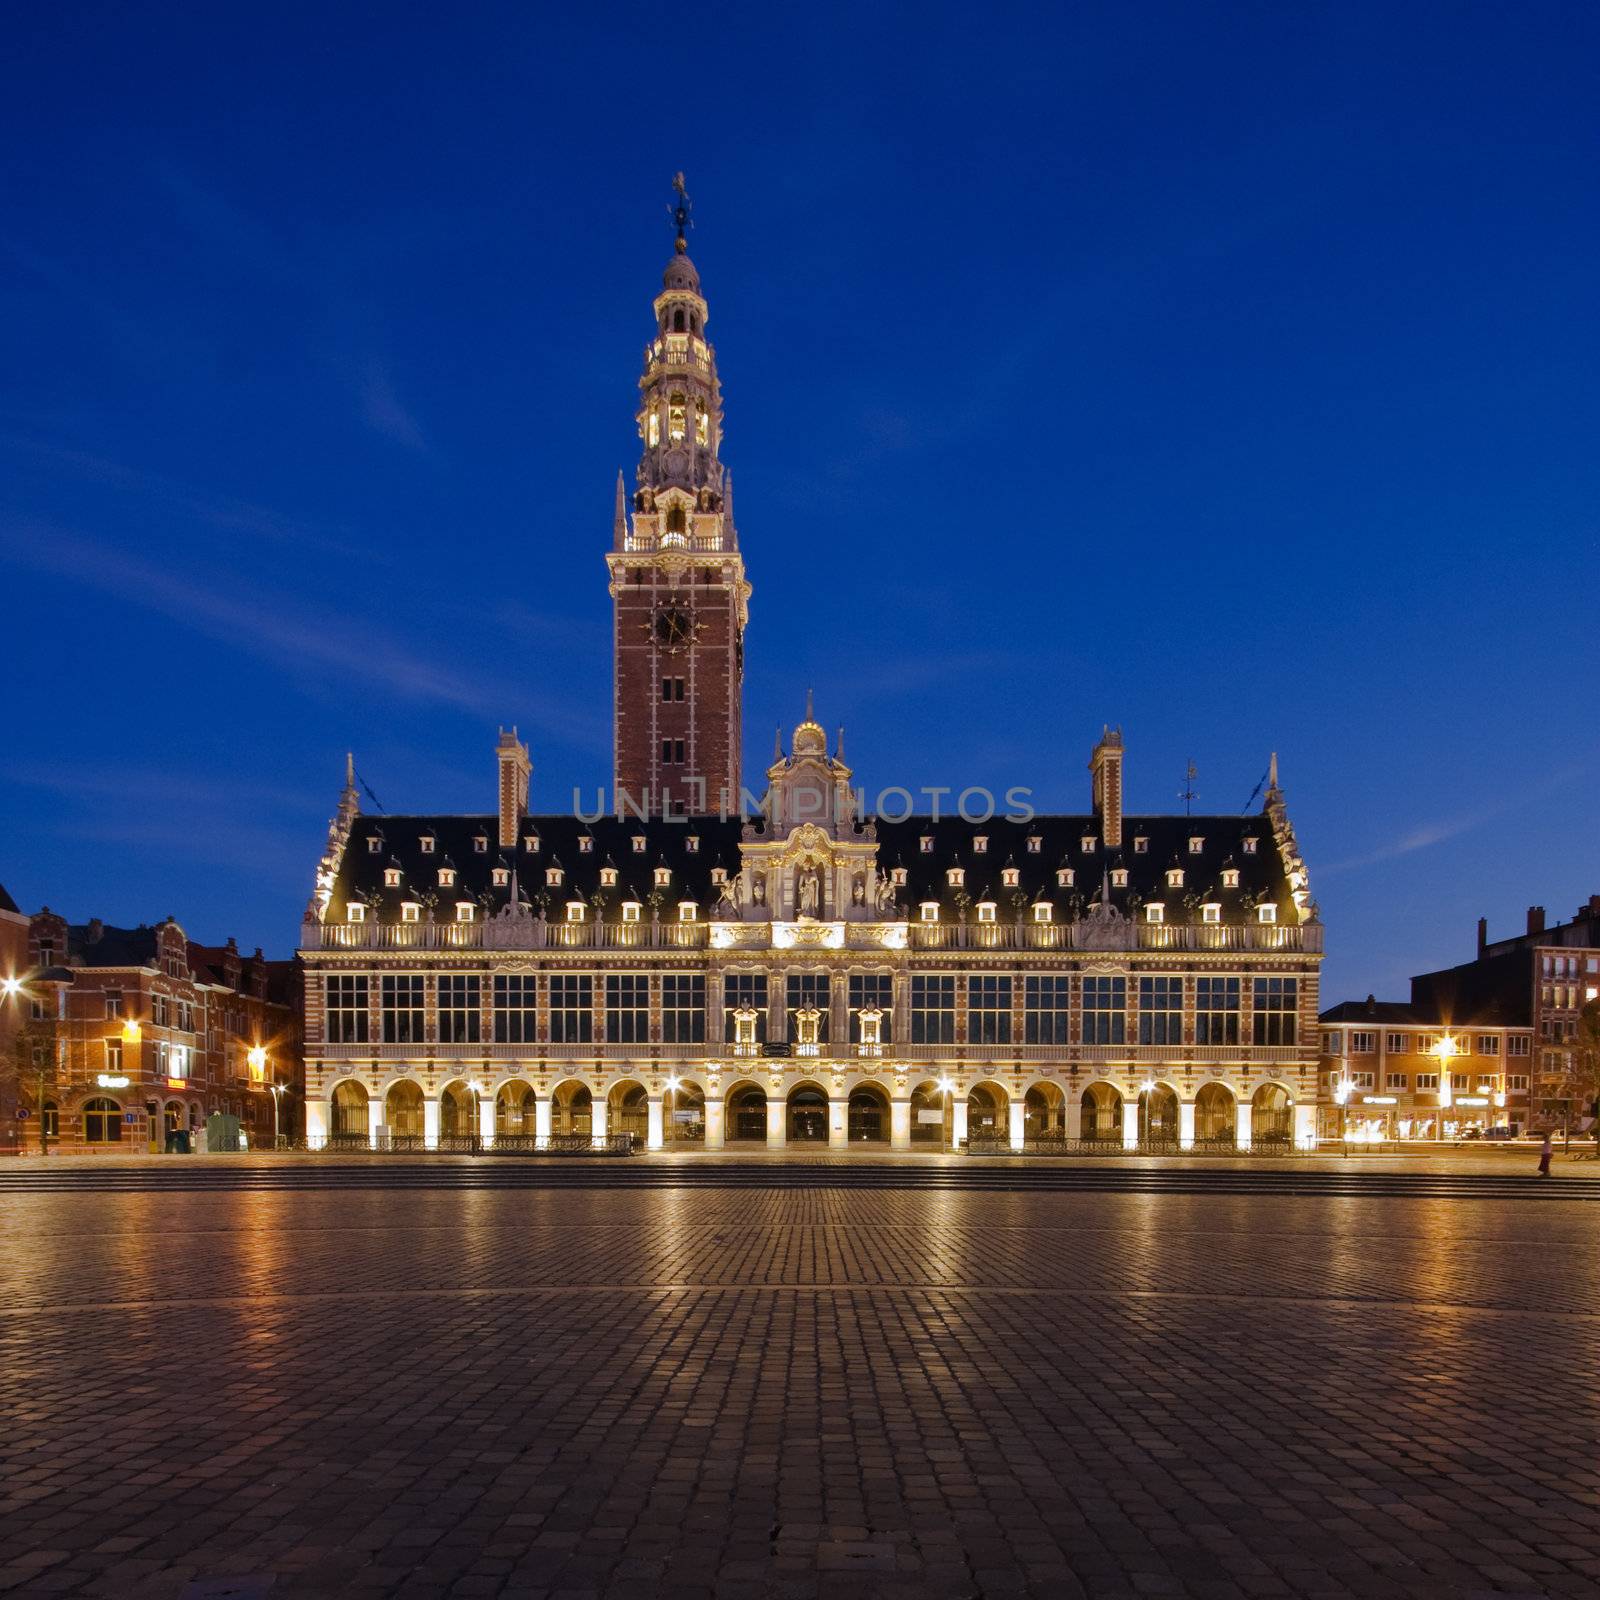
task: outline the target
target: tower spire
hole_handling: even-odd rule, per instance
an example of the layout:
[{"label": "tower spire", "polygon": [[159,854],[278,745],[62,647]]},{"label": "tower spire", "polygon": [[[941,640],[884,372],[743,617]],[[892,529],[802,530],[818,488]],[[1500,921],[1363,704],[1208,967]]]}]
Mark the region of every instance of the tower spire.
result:
[{"label": "tower spire", "polygon": [[669,208],[673,217],[676,231],[675,253],[686,254],[686,231],[692,224],[691,215],[692,203],[688,194],[683,172],[679,171],[674,175],[673,186],[676,197],[676,204]]},{"label": "tower spire", "polygon": [[616,485],[614,519],[614,536],[618,549],[623,545],[627,530],[627,501],[623,471],[619,468]]}]

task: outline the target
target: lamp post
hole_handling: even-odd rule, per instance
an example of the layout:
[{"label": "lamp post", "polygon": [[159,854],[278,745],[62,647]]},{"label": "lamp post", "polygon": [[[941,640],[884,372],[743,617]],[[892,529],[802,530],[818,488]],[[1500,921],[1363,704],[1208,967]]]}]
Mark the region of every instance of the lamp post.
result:
[{"label": "lamp post", "polygon": [[1334,1086],[1334,1098],[1339,1110],[1339,1137],[1342,1155],[1348,1158],[1347,1115],[1347,1108],[1353,1085],[1347,1071],[1343,1071]]},{"label": "lamp post", "polygon": [[1452,1106],[1453,1089],[1451,1065],[1457,1049],[1455,1040],[1447,1032],[1435,1044],[1433,1052],[1439,1067],[1439,1104],[1438,1139],[1442,1142],[1444,1135],[1444,1111]]}]

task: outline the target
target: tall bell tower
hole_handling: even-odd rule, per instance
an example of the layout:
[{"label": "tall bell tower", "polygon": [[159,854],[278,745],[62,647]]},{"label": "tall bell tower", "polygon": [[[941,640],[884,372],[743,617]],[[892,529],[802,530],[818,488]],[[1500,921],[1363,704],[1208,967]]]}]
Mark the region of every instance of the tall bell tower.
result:
[{"label": "tall bell tower", "polygon": [[681,173],[675,179],[675,248],[654,303],[655,333],[645,350],[637,423],[643,449],[630,496],[619,473],[612,548],[607,557],[614,618],[614,806],[648,807],[650,814],[737,812],[741,777],[743,642],[750,593],[733,520],[731,476],[719,460],[723,414],[714,351],[706,339],[707,305],[685,243],[691,208]]}]

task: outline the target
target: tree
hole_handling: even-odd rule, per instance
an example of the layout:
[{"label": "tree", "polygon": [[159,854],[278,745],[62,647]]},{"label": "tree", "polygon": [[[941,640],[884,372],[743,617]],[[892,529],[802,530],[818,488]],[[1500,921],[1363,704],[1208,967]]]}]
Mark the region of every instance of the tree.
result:
[{"label": "tree", "polygon": [[29,1107],[36,1126],[40,1155],[48,1154],[49,1135],[45,1110],[48,1102],[58,1098],[61,1086],[60,1022],[53,1016],[30,1018],[16,1035],[8,1075],[13,1079],[18,1103]]}]

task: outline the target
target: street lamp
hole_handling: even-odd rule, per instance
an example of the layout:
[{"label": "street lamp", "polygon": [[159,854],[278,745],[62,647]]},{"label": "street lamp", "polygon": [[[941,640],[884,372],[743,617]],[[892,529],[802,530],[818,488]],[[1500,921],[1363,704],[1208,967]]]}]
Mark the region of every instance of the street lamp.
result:
[{"label": "street lamp", "polygon": [[1456,1041],[1447,1032],[1438,1040],[1432,1050],[1439,1068],[1439,1112],[1438,1139],[1442,1142],[1444,1135],[1444,1111],[1452,1106],[1453,1086],[1451,1070],[1451,1062],[1457,1051]]},{"label": "street lamp", "polygon": [[1348,1157],[1347,1120],[1347,1105],[1354,1087],[1347,1071],[1342,1073],[1333,1088],[1334,1099],[1339,1109],[1339,1136],[1342,1154]]}]

